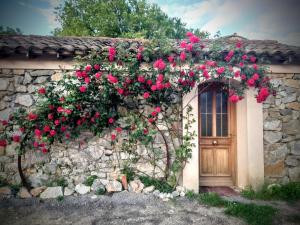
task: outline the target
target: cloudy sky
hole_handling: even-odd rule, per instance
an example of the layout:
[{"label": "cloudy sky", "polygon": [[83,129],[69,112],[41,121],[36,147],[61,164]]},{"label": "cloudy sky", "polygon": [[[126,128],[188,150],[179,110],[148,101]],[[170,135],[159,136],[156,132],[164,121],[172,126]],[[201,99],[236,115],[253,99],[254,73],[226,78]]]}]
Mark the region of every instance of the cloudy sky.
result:
[{"label": "cloudy sky", "polygon": [[[189,27],[198,28],[208,31],[213,34],[220,30],[221,35],[227,35],[235,33],[250,39],[274,39],[284,43],[300,46],[300,0],[147,0],[150,2],[158,4],[170,17],[180,17]],[[54,8],[64,1],[62,0],[11,0],[9,1],[1,1],[0,6],[0,25],[14,27],[18,27],[26,34],[31,34],[50,35],[52,30],[59,25],[55,20]]]}]

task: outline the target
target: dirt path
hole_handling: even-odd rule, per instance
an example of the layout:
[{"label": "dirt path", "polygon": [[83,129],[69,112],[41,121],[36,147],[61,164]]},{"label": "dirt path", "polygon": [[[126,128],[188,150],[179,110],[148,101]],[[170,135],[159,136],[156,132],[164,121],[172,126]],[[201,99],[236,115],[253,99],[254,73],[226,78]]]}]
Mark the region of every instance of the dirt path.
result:
[{"label": "dirt path", "polygon": [[208,208],[195,202],[190,201],[185,198],[164,202],[151,195],[133,194],[126,192],[122,192],[109,196],[100,196],[94,200],[90,196],[66,197],[63,201],[59,202],[55,199],[42,201],[34,198],[25,200],[15,199],[10,199],[0,200],[0,224],[7,225],[97,225],[116,224],[114,225],[128,224],[132,225],[139,224],[148,225],[153,224],[176,225],[182,224],[229,225],[229,224],[240,225],[245,224],[241,220],[224,215],[222,208]]}]

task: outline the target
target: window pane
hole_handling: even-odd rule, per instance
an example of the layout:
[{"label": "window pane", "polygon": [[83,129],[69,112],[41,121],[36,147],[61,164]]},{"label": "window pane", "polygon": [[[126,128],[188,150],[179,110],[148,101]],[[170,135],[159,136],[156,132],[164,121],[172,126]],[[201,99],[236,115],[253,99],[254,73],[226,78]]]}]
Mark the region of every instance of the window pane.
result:
[{"label": "window pane", "polygon": [[207,92],[203,93],[200,95],[200,105],[201,113],[206,113],[206,104]]},{"label": "window pane", "polygon": [[216,93],[216,113],[221,113],[221,106],[222,102],[221,104],[222,98],[222,93]]},{"label": "window pane", "polygon": [[226,113],[227,114],[223,114],[222,117],[222,136],[228,136],[228,114]]},{"label": "window pane", "polygon": [[213,97],[213,93],[214,92],[211,91],[207,92],[207,113],[212,113],[212,105]]},{"label": "window pane", "polygon": [[227,96],[228,98],[227,93],[224,93],[223,91],[222,96],[222,113],[227,113],[227,105],[228,101]]},{"label": "window pane", "polygon": [[222,127],[221,114],[217,114],[216,117],[216,126],[217,136],[222,136],[222,128],[221,130]]},{"label": "window pane", "polygon": [[212,136],[212,114],[207,114],[207,135],[205,136]]},{"label": "window pane", "polygon": [[201,136],[206,136],[206,114],[201,114]]}]

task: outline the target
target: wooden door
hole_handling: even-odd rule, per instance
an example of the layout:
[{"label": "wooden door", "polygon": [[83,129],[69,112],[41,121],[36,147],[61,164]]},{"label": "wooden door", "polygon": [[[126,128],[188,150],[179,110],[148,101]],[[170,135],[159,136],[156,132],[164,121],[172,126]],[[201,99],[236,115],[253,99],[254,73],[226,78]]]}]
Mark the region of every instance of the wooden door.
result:
[{"label": "wooden door", "polygon": [[228,101],[228,95],[226,90],[223,90],[222,85],[214,83],[216,84],[210,84],[199,88],[199,127],[200,167],[200,186],[230,186],[234,185],[235,159],[235,112],[235,106]]}]

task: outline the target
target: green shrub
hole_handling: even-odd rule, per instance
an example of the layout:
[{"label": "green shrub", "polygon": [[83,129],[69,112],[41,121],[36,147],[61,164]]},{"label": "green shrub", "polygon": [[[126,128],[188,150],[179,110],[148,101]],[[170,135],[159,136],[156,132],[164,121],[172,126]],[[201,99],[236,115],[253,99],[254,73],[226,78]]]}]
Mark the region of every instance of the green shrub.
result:
[{"label": "green shrub", "polygon": [[272,223],[277,210],[270,206],[265,206],[252,204],[234,203],[231,203],[227,204],[225,212],[226,214],[244,219],[248,224],[253,225],[271,225]]},{"label": "green shrub", "polygon": [[133,168],[130,167],[126,165],[121,171],[126,177],[127,178],[127,182],[129,182],[133,180],[134,180],[134,178],[136,175],[133,169]]},{"label": "green shrub", "polygon": [[7,184],[6,180],[1,176],[0,177],[0,187],[6,186]]},{"label": "green shrub", "polygon": [[59,196],[55,199],[60,202],[64,200],[64,196]]},{"label": "green shrub", "polygon": [[291,202],[296,201],[300,199],[300,182],[292,182],[282,185],[277,184],[271,185],[269,185],[265,184],[260,190],[256,192],[250,187],[248,187],[244,190],[241,193],[242,196],[247,198],[250,199],[273,200],[283,200]]},{"label": "green shrub", "polygon": [[170,185],[165,181],[160,180],[147,176],[139,176],[139,178],[141,181],[146,187],[151,186],[153,185],[155,188],[161,192],[165,193],[169,193],[173,191],[173,187]]},{"label": "green shrub", "polygon": [[198,195],[198,193],[197,195],[194,191],[190,190],[188,191],[187,191],[185,196],[190,200],[193,200],[197,199]]},{"label": "green shrub", "polygon": [[98,188],[95,193],[97,195],[104,195],[106,192],[105,188]]},{"label": "green shrub", "polygon": [[59,186],[63,187],[63,188],[68,186],[68,183],[65,178],[58,178],[56,179],[55,179],[49,182],[46,186],[50,187]]},{"label": "green shrub", "polygon": [[87,177],[87,178],[84,182],[85,185],[88,186],[92,186],[92,185],[94,181],[94,180],[98,178],[96,175],[94,175]]}]

